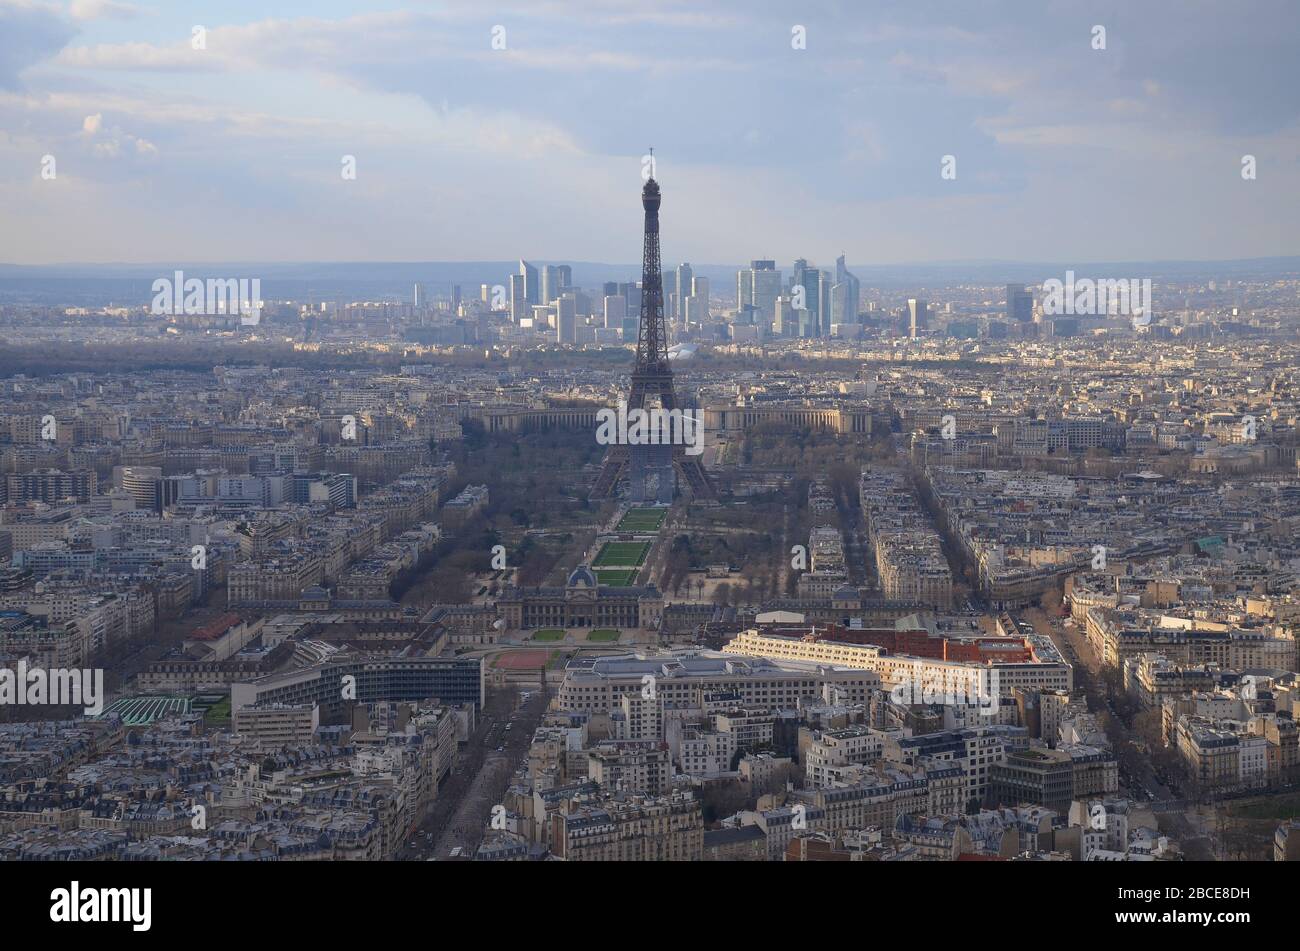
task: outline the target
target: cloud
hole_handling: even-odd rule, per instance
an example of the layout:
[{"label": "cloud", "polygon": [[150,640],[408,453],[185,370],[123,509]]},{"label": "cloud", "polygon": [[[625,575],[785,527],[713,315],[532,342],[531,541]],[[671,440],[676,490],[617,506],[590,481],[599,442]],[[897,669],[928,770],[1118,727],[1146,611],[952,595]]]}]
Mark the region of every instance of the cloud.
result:
[{"label": "cloud", "polygon": [[105,70],[176,71],[223,71],[237,65],[233,57],[210,55],[209,50],[194,50],[188,42],[167,46],[163,46],[142,42],[69,47],[62,50],[54,60],[57,65],[81,69]]},{"label": "cloud", "polygon": [[[208,28],[206,50],[192,50],[188,41],[165,45],[137,42],[68,47],[58,55],[57,64],[80,68],[140,71],[285,69],[321,71],[363,82],[370,67],[382,67],[387,75],[395,68],[426,69],[432,63],[464,62],[482,70],[499,68],[503,63],[514,67],[582,73],[594,71],[692,71],[742,68],[744,64],[721,55],[679,56],[658,47],[643,51],[571,42],[571,34],[550,27],[543,34],[530,27],[530,19],[513,20],[503,25],[507,47],[499,50],[488,45],[492,34],[481,24],[459,24],[455,13],[407,10],[364,14],[333,20],[306,16]],[[614,17],[619,22],[643,22],[642,14],[631,12]],[[581,21],[589,31],[593,20]]]},{"label": "cloud", "polygon": [[105,126],[103,113],[95,113],[84,117],[82,124],[82,137],[90,143],[90,154],[99,159],[117,159],[124,155],[132,155],[142,158],[155,158],[160,152],[155,144],[142,137],[124,130],[117,125]]},{"label": "cloud", "polygon": [[64,47],[76,31],[63,20],[56,9],[48,5],[25,0],[0,0],[0,89],[16,89],[20,87],[20,76],[28,68],[48,59]]},{"label": "cloud", "polygon": [[[306,0],[272,0],[249,22],[210,13],[205,50],[193,50],[184,17],[150,32],[117,22],[132,6],[120,0],[0,0],[0,187],[29,188],[33,155],[58,154],[60,177],[81,182],[80,211],[40,210],[53,193],[38,190],[22,205],[64,233],[77,228],[79,254],[93,259],[95,244],[170,250],[175,207],[211,221],[275,220],[253,235],[220,225],[183,239],[213,258],[293,247],[299,257],[345,256],[360,241],[374,257],[505,257],[517,254],[636,260],[638,234],[622,218],[630,175],[634,219],[641,153],[654,144],[672,223],[665,252],[713,261],[802,254],[828,261],[842,247],[859,260],[1053,254],[1113,258],[1119,242],[1164,258],[1182,248],[1256,249],[1286,231],[1300,196],[1300,67],[1287,47],[1300,30],[1300,4],[1252,0],[1251,16],[1169,0],[1096,0],[1084,15],[1068,4],[1025,5],[1021,0],[876,0],[868,13],[852,0],[825,0],[792,14],[787,0],[721,2],[617,0],[501,0],[487,17],[476,0],[447,0],[436,7],[329,16]],[[1243,193],[1237,162],[1248,151],[1259,156],[1261,177]],[[337,165],[343,153],[358,157],[358,181],[342,186]],[[807,27],[808,49],[792,50],[789,29],[796,20]],[[940,156],[957,155],[959,179],[940,180]],[[36,251],[0,234],[0,258]],[[1091,24],[1107,24],[1108,50],[1091,50]],[[491,49],[491,28],[507,27],[507,49]],[[1213,209],[1215,225],[1188,220],[1194,209]],[[1115,233],[1128,208],[1141,227]],[[132,196],[128,223],[118,214],[124,193]]]},{"label": "cloud", "polygon": [[131,19],[140,15],[142,11],[137,6],[117,0],[72,0],[69,11],[71,16],[78,20],[92,20],[104,18],[113,19]]}]

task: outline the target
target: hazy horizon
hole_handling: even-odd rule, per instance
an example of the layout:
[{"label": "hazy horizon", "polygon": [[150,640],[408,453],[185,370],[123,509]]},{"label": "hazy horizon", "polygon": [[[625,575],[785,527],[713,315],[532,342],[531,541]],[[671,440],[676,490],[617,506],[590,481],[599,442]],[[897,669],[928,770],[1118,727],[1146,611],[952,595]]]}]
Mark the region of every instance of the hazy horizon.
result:
[{"label": "hazy horizon", "polygon": [[[449,293],[453,285],[460,285],[465,298],[477,297],[479,284],[505,287],[508,275],[517,271],[517,261],[364,262],[155,262],[135,264],[0,265],[0,302],[43,302],[83,306],[144,304],[152,299],[155,279],[172,277],[176,269],[196,278],[258,277],[266,300],[388,299],[410,300],[415,283],[424,283],[433,294]],[[1212,262],[945,262],[890,265],[848,263],[865,287],[879,287],[884,293],[908,296],[968,285],[996,287],[1018,282],[1035,287],[1051,277],[1062,281],[1070,269],[1080,277],[1109,278],[1145,277],[1175,285],[1211,281],[1268,282],[1300,276],[1300,257]],[[537,259],[529,259],[533,265],[569,264],[575,285],[597,292],[605,281],[638,281],[641,265]],[[746,264],[689,263],[695,276],[708,278],[718,297],[726,299],[734,293],[736,272]],[[671,282],[676,262],[664,262],[666,279]],[[833,261],[812,263],[832,268]],[[789,262],[778,261],[778,267],[788,268]]]}]

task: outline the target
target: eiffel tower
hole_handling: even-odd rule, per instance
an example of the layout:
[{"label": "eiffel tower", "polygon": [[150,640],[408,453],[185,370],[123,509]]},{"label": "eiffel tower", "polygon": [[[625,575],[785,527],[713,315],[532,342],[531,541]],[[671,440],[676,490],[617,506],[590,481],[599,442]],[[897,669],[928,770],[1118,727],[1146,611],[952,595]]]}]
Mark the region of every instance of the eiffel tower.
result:
[{"label": "eiffel tower", "polygon": [[[660,187],[651,176],[642,189],[642,204],[645,211],[642,290],[636,360],[627,401],[627,410],[659,408],[670,411],[678,408],[667,351],[659,238]],[[631,501],[671,502],[675,475],[694,498],[716,500],[716,492],[697,456],[686,454],[684,445],[632,445],[616,444],[609,447],[600,473],[589,495],[593,499],[612,498],[621,479],[627,479]]]}]

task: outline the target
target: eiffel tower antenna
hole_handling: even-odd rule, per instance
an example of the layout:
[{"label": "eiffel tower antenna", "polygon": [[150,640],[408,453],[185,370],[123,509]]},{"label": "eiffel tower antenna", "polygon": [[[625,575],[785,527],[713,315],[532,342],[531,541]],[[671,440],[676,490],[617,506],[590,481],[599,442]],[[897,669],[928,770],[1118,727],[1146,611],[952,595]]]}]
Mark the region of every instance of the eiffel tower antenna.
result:
[{"label": "eiffel tower antenna", "polygon": [[[627,412],[647,409],[648,398],[666,412],[678,409],[672,372],[667,353],[659,233],[660,186],[651,176],[642,187],[642,201],[644,212],[643,269],[640,314],[635,362],[627,402]],[[716,492],[697,455],[686,455],[685,445],[647,444],[619,445],[609,447],[600,473],[589,495],[592,499],[611,498],[621,480],[627,479],[630,499],[635,502],[671,502],[675,479],[695,498],[716,499]],[[704,423],[698,418],[693,425],[698,429]]]}]

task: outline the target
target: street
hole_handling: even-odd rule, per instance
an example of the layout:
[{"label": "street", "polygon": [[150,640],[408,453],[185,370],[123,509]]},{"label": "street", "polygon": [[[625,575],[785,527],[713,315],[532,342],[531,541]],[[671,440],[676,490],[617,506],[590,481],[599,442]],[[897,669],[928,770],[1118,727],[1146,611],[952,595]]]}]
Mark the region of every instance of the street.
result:
[{"label": "street", "polygon": [[525,763],[533,734],[545,711],[547,698],[542,691],[531,689],[522,704],[519,687],[489,688],[486,707],[474,734],[460,753],[451,775],[440,789],[429,815],[399,853],[399,859],[416,861],[449,859],[454,848],[463,850],[456,859],[472,859],[481,841],[493,807],[501,803],[512,776]]}]

